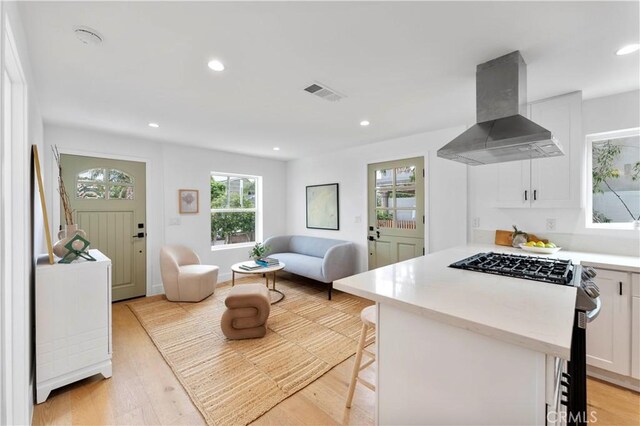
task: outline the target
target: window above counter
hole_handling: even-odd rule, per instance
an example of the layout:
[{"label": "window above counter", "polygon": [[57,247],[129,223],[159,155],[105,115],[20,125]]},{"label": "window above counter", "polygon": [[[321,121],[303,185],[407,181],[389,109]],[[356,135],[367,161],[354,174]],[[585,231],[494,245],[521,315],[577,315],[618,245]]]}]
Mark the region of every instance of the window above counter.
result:
[{"label": "window above counter", "polygon": [[640,229],[640,128],[587,135],[587,198],[586,227],[591,228],[618,229]]}]

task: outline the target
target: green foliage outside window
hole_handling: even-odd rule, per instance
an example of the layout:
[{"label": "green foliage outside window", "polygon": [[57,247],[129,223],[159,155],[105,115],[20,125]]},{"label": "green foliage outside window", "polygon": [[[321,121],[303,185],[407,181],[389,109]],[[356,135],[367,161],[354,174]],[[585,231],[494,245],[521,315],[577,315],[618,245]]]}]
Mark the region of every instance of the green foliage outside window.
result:
[{"label": "green foliage outside window", "polygon": [[248,242],[255,240],[255,212],[221,212],[221,213],[211,213],[211,241],[225,239],[225,244],[229,244],[237,241],[232,241],[234,236],[241,240],[240,234]]},{"label": "green foliage outside window", "polygon": [[[621,175],[620,171],[615,165],[622,151],[623,146],[613,143],[609,140],[597,143],[594,143],[592,150],[593,155],[592,174],[592,194],[604,194],[603,186],[616,196],[630,217],[632,221],[640,220],[640,214],[635,215],[620,195],[611,185],[613,181],[619,179]],[[600,212],[593,210],[593,223],[608,223],[612,221],[607,216]],[[637,181],[640,177],[640,161],[636,161],[632,167],[630,176],[632,181]]]},{"label": "green foliage outside window", "polygon": [[393,218],[393,214],[388,211],[378,210],[376,212],[376,216],[378,220],[392,220]]},{"label": "green foliage outside window", "polygon": [[255,241],[256,212],[252,210],[255,209],[256,191],[256,179],[231,176],[222,176],[216,175],[211,177],[210,187],[211,191],[211,209],[249,209],[253,211],[217,212],[211,212],[211,242],[224,240],[224,244],[228,244]]}]

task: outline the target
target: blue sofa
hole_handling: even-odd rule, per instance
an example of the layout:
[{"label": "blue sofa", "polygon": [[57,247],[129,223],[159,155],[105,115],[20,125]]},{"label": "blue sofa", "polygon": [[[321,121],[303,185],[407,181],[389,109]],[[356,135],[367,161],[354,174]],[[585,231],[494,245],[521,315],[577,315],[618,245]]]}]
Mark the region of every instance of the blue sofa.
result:
[{"label": "blue sofa", "polygon": [[348,241],[296,235],[286,235],[284,236],[274,236],[266,239],[263,244],[270,247],[269,257],[275,258],[285,264],[285,271],[319,281],[328,284],[328,300],[331,300],[331,294],[334,280],[340,279],[356,273],[356,248],[354,243]]}]

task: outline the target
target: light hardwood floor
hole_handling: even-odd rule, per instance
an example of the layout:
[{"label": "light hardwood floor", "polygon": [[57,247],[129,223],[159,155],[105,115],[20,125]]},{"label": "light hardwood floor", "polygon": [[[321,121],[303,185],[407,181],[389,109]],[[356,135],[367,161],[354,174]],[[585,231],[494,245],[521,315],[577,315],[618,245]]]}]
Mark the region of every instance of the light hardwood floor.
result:
[{"label": "light hardwood floor", "polygon": [[[46,402],[34,408],[33,425],[71,424],[82,425],[105,424],[137,424],[156,425],[163,424],[196,425],[205,424],[203,419],[142,327],[125,303],[113,304],[113,377],[105,381],[100,376],[92,377],[54,391]],[[357,386],[352,408],[347,410],[344,405],[353,361],[351,357],[313,383],[276,406],[255,421],[254,425],[322,425],[349,424],[368,425],[374,423],[374,393],[362,385]],[[590,379],[588,385],[590,408],[596,411],[599,425],[640,425],[640,394],[595,380]],[[373,381],[375,373],[375,364],[364,372],[366,379]]]}]

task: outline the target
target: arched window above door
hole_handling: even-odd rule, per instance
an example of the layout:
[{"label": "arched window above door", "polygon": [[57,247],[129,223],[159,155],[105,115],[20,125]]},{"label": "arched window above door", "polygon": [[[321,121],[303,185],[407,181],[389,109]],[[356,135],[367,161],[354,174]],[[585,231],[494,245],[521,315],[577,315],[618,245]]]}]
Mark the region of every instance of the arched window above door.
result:
[{"label": "arched window above door", "polygon": [[119,169],[105,168],[93,168],[82,171],[76,175],[76,198],[81,199],[109,199],[134,200],[134,180],[131,175]]}]

